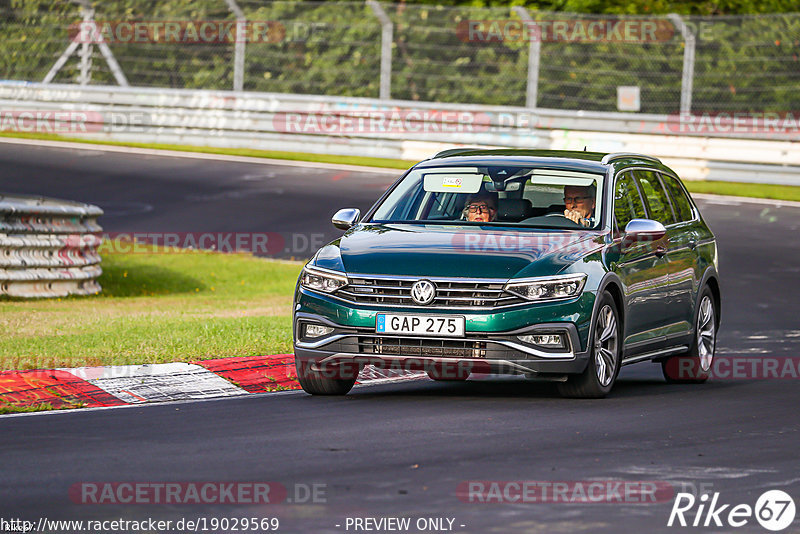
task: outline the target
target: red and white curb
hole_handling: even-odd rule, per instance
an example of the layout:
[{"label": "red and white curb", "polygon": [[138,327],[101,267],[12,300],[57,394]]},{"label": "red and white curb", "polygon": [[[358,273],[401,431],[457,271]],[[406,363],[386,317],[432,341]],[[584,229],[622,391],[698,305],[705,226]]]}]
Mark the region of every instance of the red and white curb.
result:
[{"label": "red and white curb", "polygon": [[[0,407],[7,405],[18,407],[36,406],[48,404],[55,408],[119,406],[155,402],[203,399],[300,389],[295,372],[293,354],[215,359],[194,362],[97,367],[64,368],[47,370],[0,371]],[[374,384],[422,378],[426,374],[378,369],[368,366],[359,375],[358,384]]]}]

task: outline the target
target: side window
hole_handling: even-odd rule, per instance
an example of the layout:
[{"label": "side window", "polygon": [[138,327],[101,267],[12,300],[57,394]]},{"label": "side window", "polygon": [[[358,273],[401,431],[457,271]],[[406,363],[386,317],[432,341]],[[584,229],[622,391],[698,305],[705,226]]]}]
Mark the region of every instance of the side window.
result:
[{"label": "side window", "polygon": [[671,224],[675,222],[671,206],[666,193],[656,173],[649,171],[635,170],[633,173],[638,183],[647,202],[650,218],[667,225]]},{"label": "side window", "polygon": [[692,219],[694,215],[690,201],[685,191],[677,179],[668,175],[662,174],[661,178],[672,200],[672,204],[675,210],[675,214],[679,221],[688,221]]},{"label": "side window", "polygon": [[427,215],[422,218],[428,219],[455,219],[455,211],[456,213],[455,205],[457,194],[431,193],[430,209]]},{"label": "side window", "polygon": [[627,172],[618,176],[615,187],[614,200],[614,212],[619,232],[623,232],[627,224],[634,218],[646,218],[644,207],[630,172]]}]

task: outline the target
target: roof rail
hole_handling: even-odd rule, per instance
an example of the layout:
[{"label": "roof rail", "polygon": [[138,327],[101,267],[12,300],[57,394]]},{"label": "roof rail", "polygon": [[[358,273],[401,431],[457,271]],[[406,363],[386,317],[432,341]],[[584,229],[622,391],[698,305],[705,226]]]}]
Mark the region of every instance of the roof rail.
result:
[{"label": "roof rail", "polygon": [[636,158],[661,163],[660,159],[642,154],[636,153],[619,152],[617,153],[611,153],[607,154],[602,158],[601,163],[606,164],[618,159],[631,158]]},{"label": "roof rail", "polygon": [[482,150],[481,148],[460,148],[448,149],[440,152],[436,154],[433,158],[437,158],[453,156],[465,152],[469,152],[478,150]]}]

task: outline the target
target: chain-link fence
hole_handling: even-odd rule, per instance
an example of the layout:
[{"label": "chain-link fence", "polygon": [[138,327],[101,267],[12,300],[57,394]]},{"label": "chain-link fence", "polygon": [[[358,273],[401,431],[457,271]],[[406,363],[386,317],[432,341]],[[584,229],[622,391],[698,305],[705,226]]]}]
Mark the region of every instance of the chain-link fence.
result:
[{"label": "chain-link fence", "polygon": [[632,16],[620,17],[537,12],[518,8],[447,7],[415,4],[365,2],[264,2],[257,0],[72,0],[0,0],[4,37],[0,45],[0,78],[19,81],[92,84],[127,84],[144,87],[208,89],[372,97],[422,101],[606,111],[626,110],[653,113],[740,111],[788,111],[800,108],[800,14],[723,17]]}]

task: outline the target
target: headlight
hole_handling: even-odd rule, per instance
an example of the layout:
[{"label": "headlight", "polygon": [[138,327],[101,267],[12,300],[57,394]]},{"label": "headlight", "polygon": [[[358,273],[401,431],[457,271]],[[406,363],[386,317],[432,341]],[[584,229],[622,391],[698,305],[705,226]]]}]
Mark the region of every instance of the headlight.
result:
[{"label": "headlight", "polygon": [[300,281],[302,287],[322,292],[331,293],[343,287],[347,284],[347,277],[342,273],[338,273],[306,266],[303,270]]},{"label": "headlight", "polygon": [[506,284],[505,290],[528,300],[537,301],[553,300],[571,298],[578,296],[584,287],[587,275],[585,274],[576,274],[574,275],[569,275],[532,279],[517,281],[511,281]]}]

